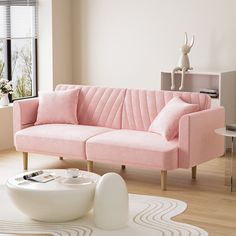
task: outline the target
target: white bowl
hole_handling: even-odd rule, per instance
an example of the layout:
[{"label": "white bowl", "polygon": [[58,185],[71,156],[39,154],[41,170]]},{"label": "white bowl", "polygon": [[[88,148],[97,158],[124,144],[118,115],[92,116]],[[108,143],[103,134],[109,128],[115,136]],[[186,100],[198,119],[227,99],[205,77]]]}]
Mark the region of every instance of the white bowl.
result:
[{"label": "white bowl", "polygon": [[[63,222],[73,220],[83,216],[91,209],[93,205],[96,183],[100,179],[99,175],[89,172],[81,171],[83,178],[81,181],[64,181],[63,177],[54,180],[46,183],[38,183],[27,180],[23,180],[22,176],[28,173],[25,173],[15,176],[9,179],[6,184],[7,186],[9,195],[16,207],[23,213],[33,219],[48,222]],[[66,170],[44,170],[44,172],[53,172],[57,176],[66,176]]]}]

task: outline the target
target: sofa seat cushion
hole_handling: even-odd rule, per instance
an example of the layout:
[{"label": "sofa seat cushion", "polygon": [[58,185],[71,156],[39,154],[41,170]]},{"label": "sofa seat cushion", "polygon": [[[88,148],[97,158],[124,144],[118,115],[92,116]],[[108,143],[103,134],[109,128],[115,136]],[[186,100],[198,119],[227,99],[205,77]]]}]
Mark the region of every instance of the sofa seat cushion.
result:
[{"label": "sofa seat cushion", "polygon": [[85,144],[86,140],[98,134],[110,131],[112,129],[100,127],[79,125],[63,124],[47,124],[43,125],[34,126],[18,131],[15,135],[15,144],[17,151],[22,151],[43,154],[62,156],[75,157],[81,159],[86,159],[85,150]]},{"label": "sofa seat cushion", "polygon": [[122,130],[115,130],[110,132],[101,134],[93,137],[89,139],[86,143],[86,149],[87,159],[97,162],[104,162],[117,164],[134,165],[141,167],[148,167],[159,168],[165,170],[174,169],[178,167],[178,144],[177,139],[170,141],[166,141],[163,137],[158,134],[144,131]]}]

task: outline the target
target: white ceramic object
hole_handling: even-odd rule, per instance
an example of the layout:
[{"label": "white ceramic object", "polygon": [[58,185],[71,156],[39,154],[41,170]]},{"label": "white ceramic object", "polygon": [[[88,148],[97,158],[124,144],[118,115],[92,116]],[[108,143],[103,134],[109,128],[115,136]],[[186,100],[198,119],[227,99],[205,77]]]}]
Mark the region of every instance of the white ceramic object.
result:
[{"label": "white ceramic object", "polygon": [[97,184],[96,189],[94,201],[94,220],[97,227],[107,230],[112,230],[121,228],[127,225],[129,212],[128,195],[127,188],[125,183],[121,176],[115,173],[108,173],[103,175]]},{"label": "white ceramic object", "polygon": [[0,105],[4,106],[8,106],[9,105],[9,101],[8,94],[4,94],[1,98],[0,101]]},{"label": "white ceramic object", "polygon": [[188,44],[188,39],[186,31],[185,33],[185,40],[184,44],[181,48],[181,55],[179,59],[177,67],[174,68],[172,72],[171,81],[171,90],[174,90],[175,88],[175,78],[174,76],[176,71],[181,71],[182,74],[181,79],[181,84],[179,88],[179,90],[183,90],[184,89],[184,85],[185,73],[186,72],[193,69],[190,65],[188,54],[193,46],[194,44],[194,37],[193,35],[190,44]]},{"label": "white ceramic object", "polygon": [[90,172],[80,171],[80,176],[71,180],[67,178],[66,170],[44,170],[44,172],[54,173],[57,176],[63,176],[65,177],[60,177],[52,181],[45,183],[38,183],[23,179],[23,175],[27,174],[31,172],[21,174],[13,177],[8,180],[7,183],[8,192],[12,201],[21,212],[33,219],[48,222],[63,222],[76,219],[83,216],[92,208],[96,186],[96,182],[100,179],[99,175]]}]

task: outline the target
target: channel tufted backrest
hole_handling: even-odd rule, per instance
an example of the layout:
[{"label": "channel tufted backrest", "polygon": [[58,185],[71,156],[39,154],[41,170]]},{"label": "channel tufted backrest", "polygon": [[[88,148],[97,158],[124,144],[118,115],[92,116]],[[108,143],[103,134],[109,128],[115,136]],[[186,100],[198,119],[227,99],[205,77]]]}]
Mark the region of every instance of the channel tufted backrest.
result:
[{"label": "channel tufted backrest", "polygon": [[121,128],[122,110],[125,94],[126,89],[102,88],[88,86],[74,85],[59,85],[56,87],[56,91],[61,90],[76,88],[80,88],[79,98],[78,105],[78,118],[79,124],[105,127],[119,129]]},{"label": "channel tufted backrest", "polygon": [[147,131],[151,123],[164,106],[175,96],[179,96],[188,103],[199,104],[201,110],[208,109],[210,106],[210,97],[204,94],[189,92],[162,91],[162,90],[157,91],[145,90],[124,89],[114,88],[101,88],[88,86],[63,84],[56,87],[56,91],[76,88],[80,88],[78,106],[78,118],[79,124],[106,127],[118,129],[129,129]]},{"label": "channel tufted backrest", "polygon": [[162,91],[134,90],[131,89],[126,91],[126,94],[123,108],[122,117],[122,129],[129,129],[147,131],[151,123],[164,106],[175,96],[179,96],[186,102],[195,104],[199,104],[201,110],[208,109],[210,106],[210,97],[206,95],[198,93],[186,92],[182,92]]},{"label": "channel tufted backrest", "polygon": [[102,88],[92,87],[82,87],[79,98],[79,106],[78,113],[79,123],[82,124],[98,126],[121,129],[121,122],[122,108],[124,100],[125,94],[125,89]]}]

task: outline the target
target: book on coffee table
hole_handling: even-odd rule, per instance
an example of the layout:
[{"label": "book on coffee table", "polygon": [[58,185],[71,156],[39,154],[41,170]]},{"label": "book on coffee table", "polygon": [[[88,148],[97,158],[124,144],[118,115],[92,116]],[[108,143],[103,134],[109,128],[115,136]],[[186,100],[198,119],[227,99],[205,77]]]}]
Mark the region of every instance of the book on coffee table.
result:
[{"label": "book on coffee table", "polygon": [[36,172],[31,173],[23,176],[23,179],[37,182],[44,183],[51,181],[57,178],[56,177],[53,173],[52,173],[40,171],[36,171]]}]

